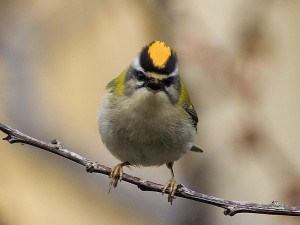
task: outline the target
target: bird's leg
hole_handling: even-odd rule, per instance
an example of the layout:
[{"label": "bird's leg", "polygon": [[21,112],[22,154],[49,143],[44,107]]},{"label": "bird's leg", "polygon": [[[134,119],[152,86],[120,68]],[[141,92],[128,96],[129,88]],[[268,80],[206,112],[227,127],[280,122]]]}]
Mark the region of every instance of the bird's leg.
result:
[{"label": "bird's leg", "polygon": [[177,186],[174,174],[173,167],[174,162],[171,162],[166,164],[169,169],[171,170],[172,178],[167,182],[162,191],[163,195],[165,193],[168,188],[169,195],[168,193],[168,203],[169,201],[172,205],[172,203],[175,198],[175,194],[177,187]]},{"label": "bird's leg", "polygon": [[111,172],[109,176],[110,178],[110,183],[109,192],[110,192],[112,185],[115,188],[117,185],[119,183],[117,182],[122,180],[123,172],[123,166],[128,166],[131,164],[128,162],[125,162],[121,163],[115,166],[111,169]]}]

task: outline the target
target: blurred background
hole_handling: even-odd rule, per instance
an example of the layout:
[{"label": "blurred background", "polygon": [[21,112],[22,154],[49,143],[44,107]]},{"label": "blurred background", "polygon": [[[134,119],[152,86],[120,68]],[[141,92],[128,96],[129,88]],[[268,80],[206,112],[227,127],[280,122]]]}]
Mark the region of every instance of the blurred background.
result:
[{"label": "blurred background", "polygon": [[[133,59],[143,46],[154,40],[164,40],[175,49],[179,57],[181,74],[187,85],[199,117],[198,133],[196,142],[206,151],[202,154],[189,153],[174,164],[177,181],[194,190],[226,199],[266,203],[277,200],[285,204],[300,205],[300,62],[300,2],[295,0],[238,0],[221,1],[213,0],[163,0],[132,0],[92,1],[1,0],[0,8],[0,121],[34,137],[48,142],[55,138],[61,141],[67,148],[107,166],[112,166],[119,163],[104,147],[99,136],[96,121],[96,111],[105,93],[105,85],[122,71]],[[108,195],[109,180],[107,176],[86,173],[84,168],[61,157],[26,146],[14,145],[0,141],[0,225],[71,224],[167,224],[239,225],[250,224],[272,225],[281,224],[300,224],[300,218],[276,216],[239,214],[233,217],[224,216],[222,209],[188,200],[177,198],[172,206],[167,201],[167,196],[156,193],[141,192],[135,186],[122,182]],[[164,184],[170,177],[168,169],[163,166],[156,168],[142,168],[124,169],[127,173]],[[0,132],[0,139],[6,136]]]}]

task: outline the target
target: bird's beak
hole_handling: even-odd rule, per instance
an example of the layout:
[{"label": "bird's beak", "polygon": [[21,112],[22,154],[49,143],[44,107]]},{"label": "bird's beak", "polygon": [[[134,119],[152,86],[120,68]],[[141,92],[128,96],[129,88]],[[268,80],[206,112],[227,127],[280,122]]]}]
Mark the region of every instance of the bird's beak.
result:
[{"label": "bird's beak", "polygon": [[157,79],[151,79],[145,83],[146,88],[151,91],[154,92],[163,91],[163,85],[161,81]]}]

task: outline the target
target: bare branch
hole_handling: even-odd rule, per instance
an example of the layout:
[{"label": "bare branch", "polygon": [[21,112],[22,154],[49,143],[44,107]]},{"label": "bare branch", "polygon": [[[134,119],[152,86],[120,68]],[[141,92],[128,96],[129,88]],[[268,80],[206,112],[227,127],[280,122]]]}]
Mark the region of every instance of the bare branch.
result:
[{"label": "bare branch", "polygon": [[[216,206],[225,209],[223,214],[232,216],[238,213],[251,213],[262,214],[277,215],[300,216],[300,207],[289,206],[282,204],[278,201],[274,201],[270,204],[263,204],[246,202],[227,200],[211,196],[196,192],[185,187],[183,184],[179,184],[175,196],[200,202]],[[65,148],[59,141],[55,140],[51,141],[51,143],[47,143],[29,136],[0,122],[0,129],[8,136],[2,139],[5,140],[12,144],[19,143],[30,145],[53,153],[61,156],[77,163],[85,167],[87,172],[94,173],[99,173],[109,175],[111,170],[111,168],[101,165],[96,162],[82,156]],[[163,188],[163,185],[159,184],[126,174],[123,174],[123,180],[136,186],[143,191],[162,192]]]}]

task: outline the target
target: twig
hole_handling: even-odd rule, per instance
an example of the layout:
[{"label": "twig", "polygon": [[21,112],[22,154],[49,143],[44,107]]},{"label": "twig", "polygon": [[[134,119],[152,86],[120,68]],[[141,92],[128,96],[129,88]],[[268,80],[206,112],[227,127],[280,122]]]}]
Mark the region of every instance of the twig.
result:
[{"label": "twig", "polygon": [[[227,200],[207,195],[193,191],[180,184],[177,189],[175,196],[184,198],[220,207],[225,209],[223,214],[233,216],[238,213],[251,213],[262,214],[277,215],[300,216],[300,207],[297,207],[285,205],[277,201],[274,201],[270,204],[262,204],[246,202]],[[8,136],[2,139],[5,140],[12,144],[16,143],[20,143],[29,145],[48,151],[66,158],[79,164],[85,167],[87,172],[94,173],[99,173],[109,175],[111,170],[111,168],[101,165],[96,162],[82,156],[65,148],[59,141],[55,140],[51,141],[51,143],[47,143],[29,136],[0,122],[0,129]],[[122,180],[135,185],[143,191],[162,192],[163,185],[159,184],[126,174],[123,174]]]}]

